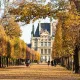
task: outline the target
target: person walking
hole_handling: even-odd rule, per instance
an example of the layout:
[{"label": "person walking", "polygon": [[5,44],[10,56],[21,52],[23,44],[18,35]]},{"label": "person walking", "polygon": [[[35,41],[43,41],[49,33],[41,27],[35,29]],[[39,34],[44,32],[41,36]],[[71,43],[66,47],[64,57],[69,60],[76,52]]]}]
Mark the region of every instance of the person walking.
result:
[{"label": "person walking", "polygon": [[54,61],[52,59],[51,64],[51,66],[54,66]]},{"label": "person walking", "polygon": [[30,59],[26,59],[26,66],[28,67],[30,64]]},{"label": "person walking", "polygon": [[54,66],[56,66],[56,59],[54,59]]},{"label": "person walking", "polygon": [[48,61],[48,67],[50,65],[50,61]]}]

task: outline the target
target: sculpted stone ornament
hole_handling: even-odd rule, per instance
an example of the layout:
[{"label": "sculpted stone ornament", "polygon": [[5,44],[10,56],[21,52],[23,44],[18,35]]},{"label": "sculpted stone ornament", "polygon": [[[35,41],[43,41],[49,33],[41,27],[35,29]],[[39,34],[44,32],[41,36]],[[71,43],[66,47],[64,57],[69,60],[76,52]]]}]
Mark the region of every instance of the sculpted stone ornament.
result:
[{"label": "sculpted stone ornament", "polygon": [[47,30],[43,30],[41,33],[41,35],[49,35],[49,32]]}]

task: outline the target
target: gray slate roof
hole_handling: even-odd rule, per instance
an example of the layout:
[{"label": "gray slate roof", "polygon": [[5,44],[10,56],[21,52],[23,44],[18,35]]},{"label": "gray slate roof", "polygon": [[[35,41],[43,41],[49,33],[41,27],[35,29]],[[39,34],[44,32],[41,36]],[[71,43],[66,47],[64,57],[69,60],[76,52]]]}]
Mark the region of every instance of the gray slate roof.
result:
[{"label": "gray slate roof", "polygon": [[[41,30],[44,30],[42,31],[47,30],[50,34],[50,23],[41,23]],[[38,26],[34,34],[34,37],[40,37],[39,28],[39,23]]]}]

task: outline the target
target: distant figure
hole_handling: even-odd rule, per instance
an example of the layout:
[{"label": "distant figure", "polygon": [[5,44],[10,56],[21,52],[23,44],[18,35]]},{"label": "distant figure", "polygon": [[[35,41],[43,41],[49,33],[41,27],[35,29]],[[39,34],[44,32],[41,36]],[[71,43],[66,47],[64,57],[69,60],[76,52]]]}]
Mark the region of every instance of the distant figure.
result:
[{"label": "distant figure", "polygon": [[54,61],[52,59],[51,64],[51,66],[54,66]]},{"label": "distant figure", "polygon": [[50,65],[50,61],[48,61],[48,67]]},{"label": "distant figure", "polygon": [[54,66],[56,66],[56,59],[54,59]]},{"label": "distant figure", "polygon": [[30,64],[30,59],[26,59],[26,66],[28,67]]}]

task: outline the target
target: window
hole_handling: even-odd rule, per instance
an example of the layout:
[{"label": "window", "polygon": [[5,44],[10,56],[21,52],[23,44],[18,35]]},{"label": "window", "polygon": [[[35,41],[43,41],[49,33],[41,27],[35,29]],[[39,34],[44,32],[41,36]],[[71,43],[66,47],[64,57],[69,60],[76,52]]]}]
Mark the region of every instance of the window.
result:
[{"label": "window", "polygon": [[51,42],[48,42],[48,46],[51,46]]},{"label": "window", "polygon": [[47,39],[44,40],[47,41]]},{"label": "window", "polygon": [[35,47],[36,52],[37,51],[37,47]]},{"label": "window", "polygon": [[41,54],[43,54],[43,49],[41,49]]},{"label": "window", "polygon": [[51,39],[48,40],[51,41]]},{"label": "window", "polygon": [[47,61],[47,56],[45,56],[45,61]]},{"label": "window", "polygon": [[48,49],[48,54],[52,53],[51,52],[51,49]]},{"label": "window", "polygon": [[43,61],[43,56],[41,56],[41,61]]},{"label": "window", "polygon": [[45,48],[44,53],[47,54],[47,49],[46,50]]},{"label": "window", "polygon": [[37,46],[37,42],[35,42],[34,44],[35,48]]},{"label": "window", "polygon": [[43,41],[43,39],[40,40]]},{"label": "window", "polygon": [[45,46],[47,46],[47,42],[45,42]]},{"label": "window", "polygon": [[50,60],[50,55],[48,58],[49,62]]},{"label": "window", "polygon": [[43,46],[43,42],[41,42],[41,46]]}]

